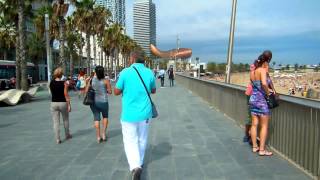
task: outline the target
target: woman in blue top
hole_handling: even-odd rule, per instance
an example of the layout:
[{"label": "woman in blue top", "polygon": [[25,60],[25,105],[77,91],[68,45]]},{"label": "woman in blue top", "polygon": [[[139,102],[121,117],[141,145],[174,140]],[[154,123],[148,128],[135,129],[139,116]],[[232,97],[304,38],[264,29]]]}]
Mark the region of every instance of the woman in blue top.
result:
[{"label": "woman in blue top", "polygon": [[[90,79],[92,88],[95,90],[95,98],[94,105],[90,105],[94,118],[95,125],[96,131],[97,142],[99,143],[103,140],[104,141],[106,141],[106,131],[108,124],[108,111],[109,107],[108,100],[108,94],[112,94],[112,90],[111,88],[110,81],[104,78],[104,68],[101,66],[97,66],[95,69],[95,75],[94,77]],[[103,125],[102,132],[100,135],[100,122],[101,118],[100,114],[102,114],[103,119],[102,123]],[[89,82],[86,91],[87,92],[90,85],[90,83]]]}]

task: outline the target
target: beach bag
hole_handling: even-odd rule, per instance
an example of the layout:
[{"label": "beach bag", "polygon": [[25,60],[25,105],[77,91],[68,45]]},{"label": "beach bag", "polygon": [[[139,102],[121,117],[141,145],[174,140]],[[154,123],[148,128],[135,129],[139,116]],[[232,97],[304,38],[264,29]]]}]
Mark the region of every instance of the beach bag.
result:
[{"label": "beach bag", "polygon": [[94,105],[95,93],[95,91],[92,87],[92,80],[91,78],[88,90],[84,98],[83,103],[85,105]]}]

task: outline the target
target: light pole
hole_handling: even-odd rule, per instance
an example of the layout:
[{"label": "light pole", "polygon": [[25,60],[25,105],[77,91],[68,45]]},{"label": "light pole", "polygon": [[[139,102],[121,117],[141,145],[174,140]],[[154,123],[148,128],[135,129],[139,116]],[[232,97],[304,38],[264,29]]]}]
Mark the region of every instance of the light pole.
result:
[{"label": "light pole", "polygon": [[51,79],[51,52],[50,47],[49,30],[49,15],[47,14],[45,14],[45,27],[46,43],[47,59],[47,70],[48,84],[50,83]]},{"label": "light pole", "polygon": [[230,83],[230,78],[232,59],[234,43],[234,36],[235,26],[236,12],[237,0],[232,0],[232,11],[231,18],[230,31],[229,38],[228,55],[227,59],[226,74],[226,78],[225,82],[228,83]]},{"label": "light pole", "polygon": [[[196,57],[196,64],[197,72],[197,76],[200,80],[200,62],[199,57]],[[199,65],[199,69],[198,67]]]}]

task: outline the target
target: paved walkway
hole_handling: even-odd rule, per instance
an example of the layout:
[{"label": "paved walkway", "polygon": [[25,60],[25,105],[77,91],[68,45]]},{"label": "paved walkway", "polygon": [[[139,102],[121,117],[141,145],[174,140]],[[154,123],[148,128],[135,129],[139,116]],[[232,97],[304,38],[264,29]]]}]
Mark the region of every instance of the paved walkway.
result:
[{"label": "paved walkway", "polygon": [[[152,122],[143,178],[150,180],[178,180],[227,179],[282,179],[294,179],[301,180],[310,178],[283,159],[276,155],[272,157],[260,157],[252,153],[248,145],[242,143],[243,132],[235,123],[211,108],[199,98],[178,85],[173,88],[158,88],[158,94],[154,98],[160,113],[160,117]],[[93,128],[92,116],[88,107],[82,105],[77,96],[73,95],[72,102],[73,111],[70,118],[71,131],[74,138],[59,145],[55,144],[49,107],[49,94],[45,91],[41,91],[36,99],[30,103],[11,107],[0,107],[0,180],[7,180],[21,179],[26,180],[49,180],[53,179],[66,180],[89,180],[94,179],[127,180],[129,176],[128,167],[123,149],[122,138],[119,120],[120,108],[120,97],[110,97],[110,113],[109,142],[98,145],[95,140],[95,132]]]}]

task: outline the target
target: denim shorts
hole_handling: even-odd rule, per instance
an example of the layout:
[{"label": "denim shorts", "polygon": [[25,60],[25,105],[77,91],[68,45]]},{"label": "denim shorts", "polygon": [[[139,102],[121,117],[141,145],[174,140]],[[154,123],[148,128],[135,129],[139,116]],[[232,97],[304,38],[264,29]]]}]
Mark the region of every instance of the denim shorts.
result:
[{"label": "denim shorts", "polygon": [[108,102],[95,102],[94,105],[90,105],[90,107],[94,117],[94,121],[100,121],[101,119],[101,117],[100,115],[101,113],[103,118],[108,118],[108,114],[109,106]]}]

